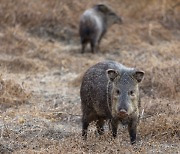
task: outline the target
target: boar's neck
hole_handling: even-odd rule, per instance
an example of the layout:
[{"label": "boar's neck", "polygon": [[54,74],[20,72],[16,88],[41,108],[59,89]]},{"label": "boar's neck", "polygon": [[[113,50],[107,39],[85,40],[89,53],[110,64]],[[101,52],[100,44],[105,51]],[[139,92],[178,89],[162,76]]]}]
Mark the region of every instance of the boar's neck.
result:
[{"label": "boar's neck", "polygon": [[106,32],[108,27],[108,24],[107,17],[103,15],[101,15],[102,22],[103,24],[102,23],[103,28],[102,26],[103,29],[103,32]]}]

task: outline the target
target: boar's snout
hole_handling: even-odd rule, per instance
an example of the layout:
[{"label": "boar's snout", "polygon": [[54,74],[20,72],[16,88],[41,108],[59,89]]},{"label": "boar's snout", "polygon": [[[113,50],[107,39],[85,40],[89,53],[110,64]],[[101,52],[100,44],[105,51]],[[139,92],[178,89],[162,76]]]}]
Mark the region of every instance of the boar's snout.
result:
[{"label": "boar's snout", "polygon": [[118,17],[117,24],[122,24],[123,22],[122,18],[120,17]]},{"label": "boar's snout", "polygon": [[118,111],[119,116],[124,117],[128,115],[127,109],[121,108],[119,106]]},{"label": "boar's snout", "polygon": [[116,20],[115,18],[114,24],[123,24],[123,20],[122,17],[121,17],[117,15],[116,16]]}]

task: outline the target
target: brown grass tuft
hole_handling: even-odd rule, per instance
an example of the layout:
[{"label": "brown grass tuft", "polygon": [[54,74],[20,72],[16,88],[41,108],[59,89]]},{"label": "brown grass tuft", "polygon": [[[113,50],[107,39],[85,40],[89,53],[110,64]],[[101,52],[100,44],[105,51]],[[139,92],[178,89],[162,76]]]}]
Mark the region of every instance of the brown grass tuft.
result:
[{"label": "brown grass tuft", "polygon": [[180,78],[179,80],[180,72],[180,63],[177,63],[177,64],[170,66],[170,65],[164,68],[156,67],[153,68],[151,72],[146,72],[146,76],[145,80],[143,84],[144,84],[143,88],[145,92],[146,93],[156,98],[157,97],[163,97],[173,99],[177,98],[177,100],[180,96]]},{"label": "brown grass tuft", "polygon": [[31,95],[30,93],[26,92],[24,88],[20,85],[16,83],[14,82],[16,81],[10,80],[3,80],[1,77],[0,79],[0,104],[2,108],[6,108],[16,106],[24,103],[28,101]]}]

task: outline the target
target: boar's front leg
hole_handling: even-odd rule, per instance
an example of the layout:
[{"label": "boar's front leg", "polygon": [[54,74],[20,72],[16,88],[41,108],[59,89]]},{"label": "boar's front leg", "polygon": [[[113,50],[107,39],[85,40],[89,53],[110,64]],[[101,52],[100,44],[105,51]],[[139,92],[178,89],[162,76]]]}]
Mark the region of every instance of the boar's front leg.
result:
[{"label": "boar's front leg", "polygon": [[137,124],[138,120],[137,119],[133,119],[129,122],[128,127],[128,129],[130,137],[131,144],[137,143],[136,142],[136,136],[137,128]]},{"label": "boar's front leg", "polygon": [[98,134],[100,135],[104,134],[104,128],[103,128],[105,121],[104,123],[104,119],[98,119],[96,123]]},{"label": "boar's front leg", "polygon": [[111,127],[112,131],[111,129],[113,137],[116,138],[117,134],[118,122],[119,121],[115,119],[111,119]]}]

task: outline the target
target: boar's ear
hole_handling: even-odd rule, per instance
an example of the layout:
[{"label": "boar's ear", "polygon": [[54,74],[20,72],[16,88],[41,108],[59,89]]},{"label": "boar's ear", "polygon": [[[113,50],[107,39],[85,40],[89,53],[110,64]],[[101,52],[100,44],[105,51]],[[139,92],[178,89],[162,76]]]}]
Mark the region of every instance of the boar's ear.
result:
[{"label": "boar's ear", "polygon": [[107,76],[110,81],[114,81],[114,80],[119,74],[116,70],[112,69],[108,69],[106,72]]},{"label": "boar's ear", "polygon": [[98,4],[100,5],[97,5],[99,11],[103,12],[104,13],[108,12],[108,10],[107,6],[103,4]]},{"label": "boar's ear", "polygon": [[133,73],[133,78],[135,78],[139,84],[142,80],[143,80],[145,72],[144,74],[144,72],[139,70],[135,70]]}]

